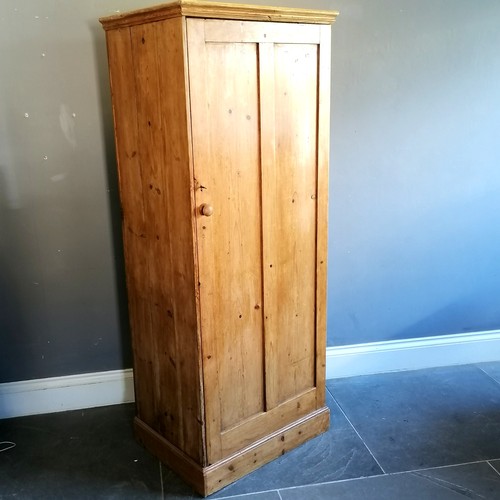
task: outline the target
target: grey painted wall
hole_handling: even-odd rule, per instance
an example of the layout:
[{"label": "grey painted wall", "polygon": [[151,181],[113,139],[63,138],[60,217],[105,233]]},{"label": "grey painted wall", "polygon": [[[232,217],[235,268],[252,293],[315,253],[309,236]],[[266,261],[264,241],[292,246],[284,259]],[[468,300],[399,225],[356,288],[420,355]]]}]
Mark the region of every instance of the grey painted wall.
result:
[{"label": "grey painted wall", "polygon": [[0,383],[11,381],[122,368],[131,364],[124,293],[123,262],[119,237],[119,207],[117,196],[104,36],[97,21],[98,15],[112,12],[121,2],[62,1],[52,0],[3,0],[0,4]]},{"label": "grey painted wall", "polygon": [[[500,312],[497,306],[500,232],[495,219],[498,212],[500,103],[498,87],[500,68],[498,55],[500,6],[495,0],[396,1],[392,0],[263,1],[253,3],[339,9],[342,14],[334,28],[329,323],[330,341],[336,345],[500,327]],[[0,7],[0,382],[131,367],[130,346],[125,298],[113,140],[104,35],[96,19],[100,16],[154,3],[147,0],[2,0]]]},{"label": "grey painted wall", "polygon": [[377,0],[339,0],[335,2],[342,15],[334,28],[332,160],[330,228],[329,342],[338,345],[466,332],[500,328],[500,3],[496,0]]}]

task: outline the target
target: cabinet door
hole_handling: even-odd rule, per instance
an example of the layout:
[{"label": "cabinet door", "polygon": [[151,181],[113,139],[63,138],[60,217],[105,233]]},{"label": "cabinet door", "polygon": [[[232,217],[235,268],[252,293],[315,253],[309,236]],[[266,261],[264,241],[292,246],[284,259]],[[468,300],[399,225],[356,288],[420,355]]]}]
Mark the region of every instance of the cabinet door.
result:
[{"label": "cabinet door", "polygon": [[[187,29],[195,194],[197,226],[200,306],[208,459],[211,464],[225,457],[324,405],[326,224],[329,94],[329,26],[239,21],[187,19]],[[199,211],[204,205],[206,216]]]}]

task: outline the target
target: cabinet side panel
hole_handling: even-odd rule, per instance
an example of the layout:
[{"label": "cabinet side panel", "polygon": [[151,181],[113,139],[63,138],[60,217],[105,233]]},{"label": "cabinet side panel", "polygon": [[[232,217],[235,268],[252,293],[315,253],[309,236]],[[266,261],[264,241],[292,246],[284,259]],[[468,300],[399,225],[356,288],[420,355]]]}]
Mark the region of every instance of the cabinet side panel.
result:
[{"label": "cabinet side panel", "polygon": [[315,386],[316,272],[317,165],[316,160],[318,48],[316,44],[286,44],[274,44],[274,55],[267,54],[274,59],[274,87],[273,91],[275,148],[274,169],[264,171],[263,175],[265,216],[268,230],[264,234],[265,259],[264,264],[264,277],[266,289],[266,300],[264,307],[266,318],[266,366],[269,383],[267,396],[268,406],[272,407]]},{"label": "cabinet side panel", "polygon": [[[201,392],[198,364],[199,354],[197,327],[192,215],[186,101],[181,19],[172,19],[157,23],[130,27],[128,49],[116,54],[110,49],[110,67],[115,59],[122,69],[118,77],[112,76],[121,196],[124,209],[123,229],[129,286],[129,298],[134,354],[134,368],[138,417],[149,426],[199,463],[203,462]],[[134,96],[134,103],[125,106],[126,112],[121,111],[127,96]],[[133,128],[133,141],[120,131]],[[131,160],[136,168],[133,174],[128,171]]]},{"label": "cabinet side panel", "polygon": [[110,81],[111,85],[119,184],[123,225],[123,235],[127,274],[127,286],[134,295],[139,294],[144,295],[145,291],[143,288],[148,279],[148,270],[146,258],[146,243],[141,236],[144,232],[145,224],[145,211],[142,196],[142,174],[138,154],[137,106],[133,76],[133,62],[131,58],[131,40],[129,27],[106,32],[109,63]]},{"label": "cabinet side panel", "polygon": [[147,402],[152,400],[150,380],[153,375],[151,368],[146,359],[150,344],[151,328],[147,304],[144,299],[149,279],[148,254],[148,246],[145,237],[145,209],[142,194],[142,172],[138,154],[137,105],[135,88],[130,28],[123,28],[106,32],[114,120],[116,149],[122,216],[122,226],[129,308],[129,317],[134,355],[134,378],[137,408],[139,413],[148,415],[151,420],[153,413],[153,406]]}]

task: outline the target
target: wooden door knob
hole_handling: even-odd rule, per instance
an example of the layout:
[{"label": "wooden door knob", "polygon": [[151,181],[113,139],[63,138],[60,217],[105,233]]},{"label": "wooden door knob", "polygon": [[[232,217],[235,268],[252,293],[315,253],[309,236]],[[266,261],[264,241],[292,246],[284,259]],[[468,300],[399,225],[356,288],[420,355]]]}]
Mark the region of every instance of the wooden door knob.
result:
[{"label": "wooden door knob", "polygon": [[202,204],[200,208],[200,213],[204,216],[208,217],[212,215],[214,211],[213,206],[209,204]]}]

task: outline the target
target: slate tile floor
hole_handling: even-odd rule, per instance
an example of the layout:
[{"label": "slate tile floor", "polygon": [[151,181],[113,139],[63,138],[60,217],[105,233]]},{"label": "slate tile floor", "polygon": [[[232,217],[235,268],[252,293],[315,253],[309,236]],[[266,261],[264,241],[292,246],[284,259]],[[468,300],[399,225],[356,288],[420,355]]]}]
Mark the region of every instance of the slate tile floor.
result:
[{"label": "slate tile floor", "polygon": [[[328,499],[353,500],[500,499],[500,362],[328,380],[328,404],[331,409],[331,428],[328,432],[220,491],[210,498],[229,498],[243,500],[319,500]],[[133,405],[119,405],[110,407],[12,419],[0,421],[0,441],[15,441],[16,447],[0,453],[0,499],[150,499],[185,500],[201,498],[171,472],[133,441],[131,425],[134,409]]]}]

